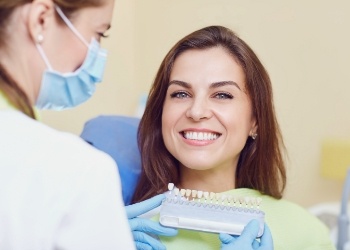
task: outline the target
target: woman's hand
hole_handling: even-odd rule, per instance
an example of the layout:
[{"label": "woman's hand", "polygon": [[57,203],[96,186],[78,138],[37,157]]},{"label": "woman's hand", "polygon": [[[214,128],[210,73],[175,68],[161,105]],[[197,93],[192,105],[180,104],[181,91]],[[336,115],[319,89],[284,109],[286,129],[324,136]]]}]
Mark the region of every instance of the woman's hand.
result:
[{"label": "woman's hand", "polygon": [[257,220],[253,220],[243,229],[241,236],[234,236],[227,234],[220,234],[219,237],[222,243],[221,250],[273,250],[273,241],[272,236],[270,230],[266,224],[265,224],[264,228],[264,232],[260,240],[260,242],[256,240],[257,235],[259,230],[259,224]]},{"label": "woman's hand", "polygon": [[164,198],[165,198],[165,194],[160,194],[149,199],[132,205],[126,206],[127,215],[132,232],[135,243],[138,250],[165,250],[165,247],[158,239],[154,238],[159,235],[166,236],[175,236],[178,232],[176,229],[164,227],[157,222],[150,220],[151,219],[140,218],[136,217],[147,212],[159,206]]}]

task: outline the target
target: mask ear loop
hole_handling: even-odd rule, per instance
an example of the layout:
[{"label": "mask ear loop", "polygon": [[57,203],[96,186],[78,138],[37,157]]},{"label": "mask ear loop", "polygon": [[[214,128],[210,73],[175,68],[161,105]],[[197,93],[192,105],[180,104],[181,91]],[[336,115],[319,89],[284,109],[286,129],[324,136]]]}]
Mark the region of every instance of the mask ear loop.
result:
[{"label": "mask ear loop", "polygon": [[45,53],[44,52],[42,47],[40,43],[43,41],[43,36],[40,34],[39,33],[37,40],[37,42],[35,44],[37,48],[39,53],[44,61],[46,65],[49,70],[52,70],[52,67]]},{"label": "mask ear loop", "polygon": [[55,8],[57,12],[62,19],[75,35],[88,47],[89,47],[89,45],[84,38],[78,31],[71,22],[65,15],[61,9],[56,5],[55,4]]}]

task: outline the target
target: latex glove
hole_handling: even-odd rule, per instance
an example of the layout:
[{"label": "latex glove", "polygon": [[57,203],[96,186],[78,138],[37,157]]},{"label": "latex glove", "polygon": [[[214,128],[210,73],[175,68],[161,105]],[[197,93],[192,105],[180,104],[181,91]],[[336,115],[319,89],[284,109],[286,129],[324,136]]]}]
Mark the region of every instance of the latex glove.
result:
[{"label": "latex glove", "polygon": [[260,237],[260,242],[256,240],[257,235],[259,230],[259,222],[256,220],[251,220],[247,225],[242,232],[241,236],[234,236],[227,234],[220,233],[219,237],[222,243],[221,250],[274,250],[272,236],[270,230],[266,224],[264,226],[264,232],[261,238]]},{"label": "latex glove", "polygon": [[160,194],[149,199],[132,205],[126,206],[127,215],[132,232],[136,247],[139,250],[166,250],[166,247],[158,240],[150,235],[151,234],[156,236],[160,235],[165,236],[174,236],[178,233],[177,229],[170,228],[161,226],[158,222],[153,221],[149,219],[141,218],[136,217],[147,212],[161,205],[162,200],[166,198],[164,194]]}]

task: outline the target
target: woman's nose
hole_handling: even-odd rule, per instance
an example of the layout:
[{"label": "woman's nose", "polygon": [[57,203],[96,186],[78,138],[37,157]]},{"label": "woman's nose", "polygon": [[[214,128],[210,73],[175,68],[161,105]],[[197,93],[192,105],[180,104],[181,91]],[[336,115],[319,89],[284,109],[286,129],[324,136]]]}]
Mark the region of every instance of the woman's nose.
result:
[{"label": "woman's nose", "polygon": [[199,99],[194,99],[190,106],[188,108],[186,114],[187,117],[195,121],[199,121],[201,120],[210,118],[212,116],[212,112],[210,108],[210,106],[207,100]]}]

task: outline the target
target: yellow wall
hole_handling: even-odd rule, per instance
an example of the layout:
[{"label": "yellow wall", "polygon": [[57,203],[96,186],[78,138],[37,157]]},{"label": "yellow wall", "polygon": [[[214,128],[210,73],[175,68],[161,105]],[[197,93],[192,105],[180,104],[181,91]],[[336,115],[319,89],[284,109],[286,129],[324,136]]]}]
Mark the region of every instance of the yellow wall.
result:
[{"label": "yellow wall", "polygon": [[43,112],[43,121],[57,128],[79,134],[85,121],[99,114],[118,114],[135,115],[138,99],[141,94],[148,91],[157,69],[163,57],[174,43],[188,33],[205,26],[216,24],[223,25],[231,28],[253,48],[270,73],[274,89],[275,105],[289,155],[288,168],[288,184],[285,197],[306,207],[324,201],[335,201],[340,199],[342,183],[325,179],[320,176],[320,143],[326,137],[343,137],[350,138],[350,18],[349,12],[350,6],[349,0],[327,1],[316,0],[302,1],[286,0],[282,1],[268,0],[257,1],[249,0],[145,0],[116,0],[115,13],[110,38],[102,44],[111,51],[104,81],[98,88],[97,94],[90,100],[76,109],[59,113],[51,112]]}]

